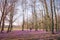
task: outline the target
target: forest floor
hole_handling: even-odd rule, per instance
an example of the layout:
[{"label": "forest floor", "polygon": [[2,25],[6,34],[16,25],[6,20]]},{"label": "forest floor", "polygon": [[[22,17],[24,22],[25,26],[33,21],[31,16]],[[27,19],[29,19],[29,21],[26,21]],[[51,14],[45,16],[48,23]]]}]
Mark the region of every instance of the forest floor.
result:
[{"label": "forest floor", "polygon": [[8,33],[5,32],[5,31],[2,33],[0,33],[0,40],[60,40],[60,33],[52,34],[50,33],[52,32],[40,31],[42,30],[36,31],[31,31],[27,30],[23,31],[16,30]]}]

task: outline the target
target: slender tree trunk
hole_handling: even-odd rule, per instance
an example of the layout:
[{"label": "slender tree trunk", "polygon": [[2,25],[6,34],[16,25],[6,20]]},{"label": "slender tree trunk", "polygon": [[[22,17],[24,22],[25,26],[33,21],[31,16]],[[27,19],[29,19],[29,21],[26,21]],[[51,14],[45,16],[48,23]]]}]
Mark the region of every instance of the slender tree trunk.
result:
[{"label": "slender tree trunk", "polygon": [[2,25],[1,28],[2,26],[1,32],[4,31],[4,24],[5,18],[4,17],[2,21]]},{"label": "slender tree trunk", "polygon": [[28,12],[27,14],[27,30],[28,28]]},{"label": "slender tree trunk", "polygon": [[22,27],[22,31],[24,31],[24,22],[25,24],[24,17],[24,8],[23,11],[23,22]]},{"label": "slender tree trunk", "polygon": [[53,15],[53,11],[52,0],[50,0],[51,11],[52,15],[52,34],[54,34],[54,22]]},{"label": "slender tree trunk", "polygon": [[24,13],[23,16],[23,22],[22,27],[22,31],[24,31],[24,22],[25,24],[24,17]]},{"label": "slender tree trunk", "polygon": [[33,11],[33,7],[31,5],[32,11],[32,21],[31,22],[32,26],[30,28],[30,32],[33,28],[34,30],[34,16]]},{"label": "slender tree trunk", "polygon": [[8,28],[7,33],[10,32],[10,22]]},{"label": "slender tree trunk", "polygon": [[10,15],[10,33],[12,31],[13,25],[13,11]]},{"label": "slender tree trunk", "polygon": [[55,8],[56,10],[55,5],[55,0],[53,0],[54,10],[55,18],[55,22],[56,32],[58,31],[57,27],[58,28],[57,20],[57,16],[56,12]]},{"label": "slender tree trunk", "polygon": [[24,31],[24,22],[25,24],[24,15],[24,8],[25,4],[24,6],[24,0],[22,0],[22,6],[23,18],[22,27],[22,31]]},{"label": "slender tree trunk", "polygon": [[3,16],[4,14],[2,14],[0,22],[0,29],[1,27]]}]

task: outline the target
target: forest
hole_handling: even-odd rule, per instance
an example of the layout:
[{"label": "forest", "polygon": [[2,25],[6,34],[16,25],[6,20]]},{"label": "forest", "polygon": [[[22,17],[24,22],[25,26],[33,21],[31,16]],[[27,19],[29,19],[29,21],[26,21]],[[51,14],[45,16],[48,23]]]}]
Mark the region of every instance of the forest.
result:
[{"label": "forest", "polygon": [[[56,39],[53,38],[57,37],[55,38],[59,38],[57,40],[59,40],[60,40],[59,37],[60,38],[59,34],[60,36],[60,0],[0,0],[0,40],[3,40],[1,39],[6,40],[12,40],[12,39],[8,39],[8,38],[12,37],[11,38],[16,37],[19,38],[18,39],[18,40],[19,40],[21,35],[21,37],[24,38],[20,40],[23,40],[41,40],[56,40]],[[39,35],[39,38],[39,39],[31,39],[25,39],[26,36],[29,37],[31,36],[29,35],[33,35],[31,37],[34,38],[35,38],[34,35],[38,38]],[[54,37],[51,37],[54,39],[48,39],[45,38],[46,37],[48,36],[49,34],[49,38],[52,36]],[[43,36],[45,39],[41,39],[40,39],[40,38],[41,36],[43,38]],[[18,36],[16,36],[16,35],[20,35],[20,36]],[[11,35],[15,35],[15,36],[15,37],[14,36],[13,36]],[[16,40],[17,40],[17,39],[15,39],[14,39],[13,40]],[[41,33],[42,35],[42,36],[40,35]],[[46,36],[44,37],[44,34]]]}]

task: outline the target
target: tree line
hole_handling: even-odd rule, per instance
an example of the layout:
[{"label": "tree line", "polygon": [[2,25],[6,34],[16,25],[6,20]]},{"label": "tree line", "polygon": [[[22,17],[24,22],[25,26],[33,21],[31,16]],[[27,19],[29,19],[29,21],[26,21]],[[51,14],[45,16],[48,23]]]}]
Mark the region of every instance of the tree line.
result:
[{"label": "tree line", "polygon": [[[24,31],[24,28],[26,28],[26,29],[30,29],[30,30],[35,29],[35,31],[41,30],[40,29],[43,29],[43,30],[50,31],[54,34],[54,31],[56,31],[56,32],[59,31],[59,20],[58,17],[59,17],[59,15],[58,12],[56,11],[57,10],[57,6],[56,6],[56,0],[50,0],[48,1],[48,0],[0,0],[0,12],[2,12],[0,13],[1,15],[0,15],[0,28],[1,30],[0,30],[2,32],[4,31],[4,27],[5,27],[5,22],[8,22],[9,23],[9,26],[8,26],[7,32],[11,32],[13,28],[13,24],[15,21],[18,20],[18,18],[20,18],[21,17],[21,15],[19,15],[19,17],[17,17],[16,19],[14,19],[14,15],[17,15],[18,13],[16,12],[17,10],[16,10],[16,5],[18,6],[19,5],[21,6],[21,11],[23,12],[18,14],[22,14],[22,17],[23,19],[22,19],[22,24],[21,25],[22,25],[22,31]],[[20,4],[17,4],[18,3],[18,1],[20,1]],[[28,15],[31,14],[31,16]],[[25,16],[26,16],[26,19]],[[48,2],[50,2],[48,3]],[[27,15],[27,16],[26,15]]]}]

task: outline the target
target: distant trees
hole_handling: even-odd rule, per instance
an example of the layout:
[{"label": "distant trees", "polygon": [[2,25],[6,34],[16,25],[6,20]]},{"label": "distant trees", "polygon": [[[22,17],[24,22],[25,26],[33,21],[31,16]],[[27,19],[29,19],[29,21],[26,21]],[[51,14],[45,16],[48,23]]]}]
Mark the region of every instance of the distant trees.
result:
[{"label": "distant trees", "polygon": [[[36,31],[38,28],[41,27],[42,24],[46,26],[44,26],[44,29],[46,29],[46,31],[52,31],[53,32],[54,31],[54,23],[55,23],[54,21],[54,16],[53,15],[54,15],[54,12],[55,12],[55,20],[56,20],[56,25],[55,26],[57,27],[57,15],[56,15],[56,11],[55,11],[55,3],[54,3],[54,0],[50,0],[50,7],[48,7],[49,5],[47,4],[47,0],[39,0],[43,5],[44,10],[41,10],[44,11],[44,16],[42,12],[40,16],[42,15],[42,22],[39,23],[40,26],[38,27],[38,22],[39,22],[38,20],[38,18],[37,18],[38,16],[37,17],[39,11],[37,12],[37,9],[36,8],[37,8],[36,3],[38,1],[34,0],[32,1],[30,0],[30,2],[33,2],[29,5],[28,6],[31,6],[31,10],[32,10],[32,18],[30,20],[32,20],[31,24],[32,23],[32,27],[30,28],[30,30],[34,28]],[[51,9],[51,13],[49,9]],[[29,23],[26,23],[29,24]],[[50,8],[50,7],[52,7]],[[54,12],[53,11],[54,10]],[[43,23],[41,24],[41,23]],[[54,5],[54,6],[53,5]],[[54,7],[54,8],[53,7]],[[28,19],[28,18],[27,19]],[[27,21],[28,22],[28,21]],[[56,30],[57,30],[57,29]]]}]

